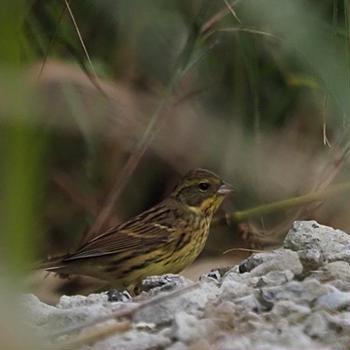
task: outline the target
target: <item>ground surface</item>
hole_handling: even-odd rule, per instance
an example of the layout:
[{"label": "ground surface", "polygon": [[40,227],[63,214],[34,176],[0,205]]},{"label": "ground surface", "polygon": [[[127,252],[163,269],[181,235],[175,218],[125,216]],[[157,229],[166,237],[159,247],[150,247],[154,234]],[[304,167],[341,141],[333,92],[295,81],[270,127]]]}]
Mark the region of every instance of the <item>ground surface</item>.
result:
[{"label": "ground surface", "polygon": [[[344,232],[321,225],[314,221],[304,221],[294,223],[285,239],[283,247],[273,251],[254,254],[240,264],[232,267],[226,271],[213,271],[202,277],[198,285],[192,289],[134,312],[129,320],[130,328],[119,333],[97,338],[90,342],[85,339],[80,347],[91,349],[214,349],[294,349],[346,349],[350,342],[350,236]],[[130,300],[123,294],[113,296],[121,301],[110,301],[107,293],[93,294],[86,297],[80,296],[62,297],[56,306],[46,305],[33,295],[24,295],[23,300],[29,325],[40,335],[78,325],[104,315],[108,315],[117,310],[126,310],[154,297],[166,294],[194,283],[178,275],[168,275],[157,278],[148,278],[145,283],[149,290]],[[72,334],[86,336],[97,329],[102,330],[117,321],[111,320]],[[68,335],[53,338],[53,343],[67,341]]]}]

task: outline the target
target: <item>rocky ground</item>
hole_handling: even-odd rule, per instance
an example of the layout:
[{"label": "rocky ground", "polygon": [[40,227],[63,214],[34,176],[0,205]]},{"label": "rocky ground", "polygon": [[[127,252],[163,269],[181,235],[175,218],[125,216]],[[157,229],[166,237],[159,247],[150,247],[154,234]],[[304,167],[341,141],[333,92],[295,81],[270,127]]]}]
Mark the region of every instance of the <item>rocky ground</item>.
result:
[{"label": "rocky ground", "polygon": [[[144,287],[149,290],[132,299],[122,293],[109,294],[105,293],[71,297],[63,296],[55,307],[43,303],[33,295],[23,296],[23,305],[26,310],[27,323],[41,336],[85,323],[120,310],[134,309],[123,322],[127,326],[108,336],[106,330],[118,322],[113,319],[79,331],[50,338],[53,343],[62,343],[80,336],[79,345],[73,346],[90,349],[166,349],[170,350],[189,349],[272,349],[349,349],[350,340],[350,236],[342,231],[323,226],[314,221],[294,222],[285,239],[283,248],[271,251],[254,254],[240,264],[225,270],[213,271],[201,277],[200,281],[190,289],[180,290],[194,283],[178,275],[168,275],[156,278],[149,278],[144,281]],[[155,299],[148,307],[143,303]],[[162,295],[170,296],[162,300],[157,300]],[[175,289],[181,292],[173,295]]]}]

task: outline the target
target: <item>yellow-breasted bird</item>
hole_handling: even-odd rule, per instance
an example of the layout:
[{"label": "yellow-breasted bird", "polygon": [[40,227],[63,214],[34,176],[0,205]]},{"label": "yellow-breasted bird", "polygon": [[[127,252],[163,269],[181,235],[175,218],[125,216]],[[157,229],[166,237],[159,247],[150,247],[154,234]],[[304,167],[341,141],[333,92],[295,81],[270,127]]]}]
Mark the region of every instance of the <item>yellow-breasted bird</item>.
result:
[{"label": "yellow-breasted bird", "polygon": [[81,246],[74,252],[48,261],[41,266],[47,270],[62,274],[78,274],[91,276],[108,281],[113,287],[133,289],[147,276],[168,273],[178,273],[191,263],[202,251],[208,236],[209,228],[213,215],[220,205],[227,194],[232,191],[232,187],[220,179],[216,174],[204,169],[196,169],[187,173],[179,182],[171,194],[161,202],[153,207],[127,221],[93,238]]}]

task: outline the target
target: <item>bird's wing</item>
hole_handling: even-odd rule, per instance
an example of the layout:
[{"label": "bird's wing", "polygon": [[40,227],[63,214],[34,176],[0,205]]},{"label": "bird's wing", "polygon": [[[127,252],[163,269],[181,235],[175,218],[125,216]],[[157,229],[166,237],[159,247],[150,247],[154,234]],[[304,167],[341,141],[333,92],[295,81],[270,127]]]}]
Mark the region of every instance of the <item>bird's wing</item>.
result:
[{"label": "bird's wing", "polygon": [[165,206],[160,204],[148,210],[126,222],[94,238],[85,244],[75,252],[66,257],[63,261],[70,261],[78,259],[88,258],[112,254],[116,254],[126,252],[130,250],[139,250],[155,244],[160,245],[168,243],[172,238],[175,231],[176,213],[176,209]]}]

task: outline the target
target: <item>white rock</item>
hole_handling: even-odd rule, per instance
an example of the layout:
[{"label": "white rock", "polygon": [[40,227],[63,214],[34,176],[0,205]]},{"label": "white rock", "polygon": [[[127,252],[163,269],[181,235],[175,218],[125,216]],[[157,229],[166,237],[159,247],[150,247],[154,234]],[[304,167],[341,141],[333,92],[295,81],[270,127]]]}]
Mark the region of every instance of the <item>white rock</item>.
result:
[{"label": "white rock", "polygon": [[[350,263],[350,239],[348,234],[340,230],[335,230],[327,226],[321,225],[314,221],[298,221],[294,222],[285,239],[284,243],[284,247],[298,252],[304,255],[305,258],[311,257],[315,263],[318,261],[321,265],[324,259],[328,262],[341,260]],[[315,257],[317,254],[320,258]]]},{"label": "white rock", "polygon": [[277,249],[270,252],[253,254],[253,255],[240,264],[240,271],[245,272],[249,272],[251,276],[262,276],[267,274],[272,271],[290,270],[294,275],[298,275],[302,273],[303,267],[300,262],[299,257],[297,253],[291,250],[287,249]]},{"label": "white rock", "polygon": [[347,292],[336,291],[331,293],[323,295],[318,298],[316,302],[318,306],[323,307],[329,309],[344,309],[346,308],[349,312],[350,310],[350,293],[348,292]]},{"label": "white rock", "polygon": [[308,278],[315,278],[322,282],[327,282],[342,291],[350,291],[350,266],[347,262],[343,261],[337,261],[328,263],[323,266],[319,269],[311,272]]}]

